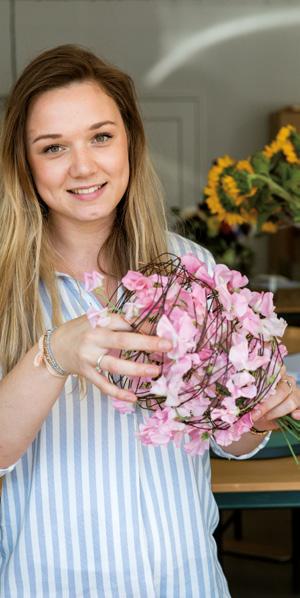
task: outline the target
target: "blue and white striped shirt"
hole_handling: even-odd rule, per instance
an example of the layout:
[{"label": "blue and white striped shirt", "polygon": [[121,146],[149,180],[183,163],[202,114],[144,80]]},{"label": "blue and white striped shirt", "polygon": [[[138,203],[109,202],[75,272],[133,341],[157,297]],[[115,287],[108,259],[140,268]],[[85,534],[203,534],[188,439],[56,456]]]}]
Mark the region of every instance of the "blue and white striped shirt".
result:
[{"label": "blue and white striped shirt", "polygon": [[[0,472],[5,475],[1,501],[1,516],[0,577],[2,598],[165,598],[229,598],[228,587],[216,555],[216,547],[212,534],[218,520],[218,512],[210,487],[210,466],[208,453],[201,457],[192,457],[172,444],[156,448],[142,445],[135,435],[144,415],[138,408],[134,414],[122,415],[112,407],[111,403],[94,385],[88,384],[87,398],[80,400],[76,379],[69,377],[64,389],[28,450],[14,466]],[[68,320],[84,313],[90,305],[97,305],[97,299],[70,276],[61,274],[58,279],[64,319]],[[170,250],[178,255],[191,251],[207,262],[212,259],[209,254],[196,245],[172,234]],[[46,326],[51,325],[51,306],[46,289],[41,284],[41,296],[45,312]]]}]

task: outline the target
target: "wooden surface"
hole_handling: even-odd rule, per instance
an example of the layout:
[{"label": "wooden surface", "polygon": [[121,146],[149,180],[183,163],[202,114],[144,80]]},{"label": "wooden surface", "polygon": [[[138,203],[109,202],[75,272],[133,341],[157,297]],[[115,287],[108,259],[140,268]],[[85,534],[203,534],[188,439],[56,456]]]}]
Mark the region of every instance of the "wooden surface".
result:
[{"label": "wooden surface", "polygon": [[283,288],[277,290],[274,297],[274,303],[276,307],[276,311],[282,313],[300,313],[300,288]]},{"label": "wooden surface", "polygon": [[292,457],[281,458],[238,461],[222,459],[211,459],[212,471],[212,488],[213,492],[251,492],[300,490],[300,464],[298,467]]},{"label": "wooden surface", "polygon": [[283,336],[282,341],[285,345],[287,348],[289,354],[291,354],[300,353],[300,327],[291,326],[287,326],[287,327]]}]

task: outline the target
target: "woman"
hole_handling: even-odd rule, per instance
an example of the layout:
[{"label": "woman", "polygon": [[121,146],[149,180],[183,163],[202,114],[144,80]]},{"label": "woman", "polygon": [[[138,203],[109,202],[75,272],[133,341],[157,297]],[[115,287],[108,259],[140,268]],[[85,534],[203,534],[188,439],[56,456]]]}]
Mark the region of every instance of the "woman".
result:
[{"label": "woman", "polygon": [[[150,260],[170,247],[177,254],[192,250],[210,265],[213,261],[206,251],[180,238],[167,235],[159,189],[147,157],[143,127],[136,104],[133,84],[128,76],[79,47],[66,45],[44,52],[28,65],[11,92],[3,125],[0,271],[3,282],[0,292],[1,335],[0,354],[3,376],[0,386],[0,468],[4,476],[1,510],[1,587],[4,598],[48,596],[178,597],[225,598],[230,595],[218,561],[212,533],[217,523],[217,511],[210,488],[208,455],[196,459],[173,447],[143,447],[135,435],[143,416],[140,410],[126,417],[113,408],[111,398],[135,402],[135,395],[110,383],[102,370],[127,375],[158,375],[158,368],[118,359],[115,349],[169,351],[170,341],[132,332],[130,325],[120,316],[112,313],[104,325],[92,329],[85,314],[89,306],[99,307],[97,299],[82,286],[85,271],[106,273],[106,294],[111,295],[124,272]],[[300,418],[300,398],[292,379],[286,376],[278,385],[276,394],[256,413],[256,430],[272,430],[276,418],[289,412]],[[248,434],[228,448],[231,455],[250,455],[267,441],[259,435]],[[87,379],[87,396],[81,400],[77,376]]]}]

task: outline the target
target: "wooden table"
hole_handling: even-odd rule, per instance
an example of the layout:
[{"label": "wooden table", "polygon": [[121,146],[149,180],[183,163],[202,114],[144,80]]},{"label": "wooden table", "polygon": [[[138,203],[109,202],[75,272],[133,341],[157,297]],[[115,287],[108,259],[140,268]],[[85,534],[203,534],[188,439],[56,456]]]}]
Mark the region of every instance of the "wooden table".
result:
[{"label": "wooden table", "polygon": [[249,492],[272,491],[288,491],[286,490],[300,491],[300,465],[297,466],[292,457],[283,457],[285,458],[249,460],[241,461],[212,458],[211,462],[212,466],[212,486],[213,492]]},{"label": "wooden table", "polygon": [[[212,470],[212,489],[217,503],[220,509],[231,510],[235,513],[242,509],[285,508],[291,509],[292,519],[291,529],[292,551],[291,557],[292,567],[292,583],[295,593],[300,591],[300,578],[299,574],[300,564],[300,465],[296,465],[293,457],[284,457],[282,458],[249,460],[241,461],[211,458]],[[221,521],[216,535],[220,548],[222,545],[222,533],[225,528]]]}]

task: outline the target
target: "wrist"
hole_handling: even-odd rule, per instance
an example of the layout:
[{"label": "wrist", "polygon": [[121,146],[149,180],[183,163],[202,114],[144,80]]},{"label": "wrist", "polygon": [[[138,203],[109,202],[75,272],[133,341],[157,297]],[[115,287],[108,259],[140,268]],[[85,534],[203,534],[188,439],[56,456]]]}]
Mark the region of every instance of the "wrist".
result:
[{"label": "wrist", "polygon": [[55,329],[48,329],[40,338],[38,344],[39,350],[35,357],[34,362],[34,366],[39,367],[42,363],[46,367],[49,373],[54,376],[60,378],[66,378],[70,373],[57,361],[52,345],[52,337],[54,333]]}]

